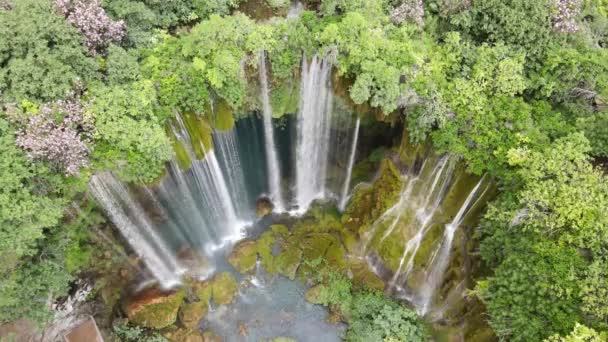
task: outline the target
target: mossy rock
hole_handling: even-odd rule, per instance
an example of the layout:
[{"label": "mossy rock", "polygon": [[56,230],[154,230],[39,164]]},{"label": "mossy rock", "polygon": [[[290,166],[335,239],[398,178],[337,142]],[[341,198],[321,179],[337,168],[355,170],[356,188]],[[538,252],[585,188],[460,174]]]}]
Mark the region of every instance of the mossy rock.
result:
[{"label": "mossy rock", "polygon": [[164,328],[175,323],[179,309],[183,301],[186,292],[182,289],[178,291],[166,292],[156,288],[152,288],[141,293],[129,300],[125,307],[125,311],[130,321],[135,324],[141,326],[156,329]]},{"label": "mossy rock", "polygon": [[238,285],[235,279],[230,273],[226,272],[222,272],[214,276],[211,282],[212,284],[212,298],[215,303],[225,305],[230,304],[233,300],[237,292]]},{"label": "mossy rock", "polygon": [[219,100],[216,106],[215,115],[214,126],[217,130],[226,131],[232,130],[234,126],[235,122],[233,111],[229,104],[222,100]]},{"label": "mossy rock", "polygon": [[298,108],[299,100],[299,90],[296,82],[286,81],[277,86],[272,89],[270,96],[270,102],[272,109],[274,118],[279,118],[286,114],[291,113],[296,113]]},{"label": "mossy rock", "polygon": [[213,333],[208,331],[202,332],[196,329],[188,328],[179,328],[173,327],[169,329],[165,329],[161,334],[171,342],[222,342],[222,339]]},{"label": "mossy rock", "polygon": [[180,321],[185,327],[192,328],[196,327],[202,318],[207,314],[208,310],[208,303],[203,301],[197,301],[199,302],[186,303],[182,304],[179,313],[179,317]]},{"label": "mossy rock", "polygon": [[295,279],[296,273],[301,261],[302,255],[302,250],[294,246],[290,246],[284,249],[276,258],[276,264],[278,272],[291,280]]},{"label": "mossy rock", "polygon": [[298,340],[288,337],[278,336],[280,337],[269,338],[271,339],[261,340],[257,342],[298,342]]},{"label": "mossy rock", "polygon": [[334,267],[340,271],[344,271],[348,268],[348,264],[346,258],[346,253],[345,249],[342,244],[338,241],[334,241],[328,248],[325,254],[324,258],[328,263],[330,265]]},{"label": "mossy rock", "polygon": [[256,216],[259,217],[263,217],[272,213],[274,206],[270,199],[266,197],[262,197],[257,199],[256,204]]},{"label": "mossy rock", "polygon": [[180,168],[185,170],[190,168],[192,164],[192,161],[186,148],[182,143],[177,140],[174,140],[172,146],[173,144],[173,150],[174,150],[177,161]]},{"label": "mossy rock", "polygon": [[321,284],[317,284],[308,289],[305,294],[305,298],[309,303],[322,305],[323,304],[324,304],[320,297],[321,297],[322,292],[324,291],[324,286],[326,285]]},{"label": "mossy rock", "polygon": [[204,281],[200,282],[197,282],[192,285],[192,289],[194,293],[195,293],[199,300],[206,303],[210,301],[212,297],[212,282],[208,281]]},{"label": "mossy rock", "polygon": [[350,267],[352,274],[352,278],[353,284],[359,287],[363,287],[376,290],[383,291],[385,286],[384,281],[380,278],[372,271],[369,268],[366,262],[360,261],[354,261],[356,262],[351,262]]},{"label": "mossy rock", "polygon": [[207,330],[202,333],[203,338],[203,342],[221,342],[223,341],[221,337],[214,333],[213,331]]},{"label": "mossy rock", "polygon": [[[185,113],[180,116],[191,139],[191,144],[196,159],[203,159],[207,151],[213,147],[212,135],[213,131],[211,126],[205,117],[201,117],[194,113]],[[188,160],[184,160],[180,161],[180,165],[183,163],[190,164],[189,157]],[[176,154],[183,153],[187,151],[187,150],[180,152],[178,147],[176,150]],[[172,140],[177,140],[177,137],[173,137]],[[183,144],[182,148],[186,148]]]},{"label": "mossy rock", "polygon": [[257,260],[257,255],[258,245],[255,241],[247,240],[238,243],[233,249],[231,253],[228,258],[229,263],[238,271],[241,273],[247,273],[252,272],[255,268]]},{"label": "mossy rock", "polygon": [[306,236],[298,242],[303,251],[303,257],[307,260],[311,261],[319,258],[325,255],[328,249],[331,244],[337,241],[335,237],[330,234],[326,233],[313,233]]},{"label": "mossy rock", "polygon": [[274,337],[276,338],[266,339],[261,340],[258,342],[298,342],[297,340],[289,337]]},{"label": "mossy rock", "polygon": [[361,233],[366,231],[373,222],[398,200],[402,187],[402,180],[399,172],[393,163],[390,159],[385,159],[381,162],[379,176],[371,186],[361,187],[354,194],[343,216],[342,221],[347,228],[352,231]]},{"label": "mossy rock", "polygon": [[257,241],[257,249],[261,260],[261,264],[268,273],[272,274],[276,274],[278,271],[275,259],[275,255],[273,255],[273,251],[274,247],[288,236],[289,232],[288,228],[284,225],[272,225],[269,230],[263,233]]}]

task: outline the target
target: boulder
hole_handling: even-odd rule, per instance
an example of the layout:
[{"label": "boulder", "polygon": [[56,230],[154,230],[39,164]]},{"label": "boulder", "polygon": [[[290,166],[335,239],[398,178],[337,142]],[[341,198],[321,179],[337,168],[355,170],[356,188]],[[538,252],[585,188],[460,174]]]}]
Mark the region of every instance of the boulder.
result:
[{"label": "boulder", "polygon": [[212,297],[215,303],[220,304],[226,305],[231,303],[236,295],[238,286],[236,281],[230,273],[226,272],[222,272],[214,276],[211,282],[212,284]]},{"label": "boulder", "polygon": [[238,271],[241,273],[248,273],[254,270],[256,265],[257,259],[257,243],[254,241],[246,240],[238,243],[233,249],[231,253],[228,258],[229,263]]},{"label": "boulder", "polygon": [[196,327],[202,318],[207,314],[208,310],[208,302],[199,301],[198,302],[186,303],[183,304],[179,312],[179,317],[180,321],[184,326],[188,328],[192,328]]},{"label": "boulder", "polygon": [[163,291],[157,288],[151,288],[142,292],[128,300],[124,308],[128,318],[133,323],[137,325],[155,329],[160,329],[166,327],[175,323],[180,306],[183,302],[185,291],[182,289],[178,291]]},{"label": "boulder", "polygon": [[321,294],[324,289],[324,285],[320,284],[318,284],[313,286],[305,292],[305,300],[313,304],[325,304],[321,299]]},{"label": "boulder", "polygon": [[256,213],[257,217],[263,217],[270,214],[272,211],[274,207],[271,201],[268,197],[260,197],[256,202]]},{"label": "boulder", "polygon": [[295,280],[296,272],[300,264],[301,259],[302,255],[302,250],[294,246],[290,246],[285,249],[277,256],[276,261],[277,268],[279,273],[292,280]]},{"label": "boulder", "polygon": [[172,342],[222,342],[222,339],[214,333],[210,331],[201,332],[196,329],[184,328],[176,328],[163,331],[163,336]]}]

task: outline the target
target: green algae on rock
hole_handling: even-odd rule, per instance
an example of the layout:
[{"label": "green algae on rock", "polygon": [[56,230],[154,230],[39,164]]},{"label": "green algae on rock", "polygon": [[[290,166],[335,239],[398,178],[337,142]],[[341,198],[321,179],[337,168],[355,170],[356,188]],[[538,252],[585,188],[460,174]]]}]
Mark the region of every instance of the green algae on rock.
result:
[{"label": "green algae on rock", "polygon": [[229,263],[240,273],[247,273],[252,272],[255,268],[257,260],[257,242],[249,240],[245,240],[236,244],[228,258]]},{"label": "green algae on rock", "polygon": [[230,304],[233,300],[237,292],[238,285],[235,279],[230,273],[226,272],[221,272],[223,273],[216,274],[211,281],[212,285],[212,297],[214,302],[218,304]]},{"label": "green algae on rock", "polygon": [[372,222],[376,219],[392,205],[396,202],[402,187],[402,180],[399,172],[393,163],[390,159],[384,159],[381,163],[378,177],[372,185],[360,187],[354,194],[343,216],[343,224],[352,231],[360,234],[365,232]]},{"label": "green algae on rock", "polygon": [[184,326],[188,328],[192,328],[196,327],[202,318],[207,314],[208,310],[208,303],[204,301],[196,301],[198,302],[186,303],[182,304],[179,313],[179,317],[180,321]]},{"label": "green algae on rock", "polygon": [[175,323],[179,309],[184,298],[185,292],[183,289],[178,291],[164,292],[156,288],[152,288],[144,291],[133,298],[131,298],[124,308],[129,320],[135,324],[141,326],[156,329],[164,328]]}]

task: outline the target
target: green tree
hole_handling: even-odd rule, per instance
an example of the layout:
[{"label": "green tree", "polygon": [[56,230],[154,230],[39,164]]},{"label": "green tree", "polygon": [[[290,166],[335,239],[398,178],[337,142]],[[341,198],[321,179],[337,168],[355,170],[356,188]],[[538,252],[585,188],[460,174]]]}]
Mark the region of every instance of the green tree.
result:
[{"label": "green tree", "polygon": [[166,118],[155,116],[156,94],[153,83],[149,81],[140,81],[132,84],[101,87],[92,91],[92,102],[87,112],[94,120],[97,131],[95,135],[96,145],[93,157],[100,168],[107,167],[116,171],[123,180],[137,182],[150,182],[157,178],[162,172],[164,163],[172,157],[171,144],[163,129],[163,125]]},{"label": "green tree", "polygon": [[47,102],[59,99],[65,96],[76,87],[83,85],[97,77],[96,70],[97,66],[94,60],[88,56],[78,32],[66,22],[64,18],[57,14],[50,0],[24,0],[13,2],[11,11],[0,11],[0,80],[0,93],[5,101],[19,101],[23,99]]}]

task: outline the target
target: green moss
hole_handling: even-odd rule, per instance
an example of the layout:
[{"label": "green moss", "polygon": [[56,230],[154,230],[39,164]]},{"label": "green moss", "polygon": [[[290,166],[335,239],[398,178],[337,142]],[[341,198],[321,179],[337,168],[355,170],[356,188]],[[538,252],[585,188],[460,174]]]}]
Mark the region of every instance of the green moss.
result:
[{"label": "green moss", "polygon": [[361,187],[353,196],[342,218],[344,225],[352,231],[361,233],[367,230],[371,224],[376,219],[392,205],[397,201],[402,187],[402,181],[399,172],[390,159],[385,159],[381,162],[379,176],[371,186]]},{"label": "green moss", "polygon": [[260,257],[262,266],[266,269],[267,272],[274,275],[277,271],[275,263],[275,258],[272,253],[273,247],[276,242],[276,238],[275,234],[271,231],[265,231],[260,237],[257,241],[257,250]]},{"label": "green moss", "polygon": [[279,273],[292,280],[295,279],[297,269],[299,267],[302,256],[302,250],[294,246],[289,246],[282,251],[276,258],[276,266]]},{"label": "green moss", "polygon": [[221,100],[216,103],[215,115],[214,126],[217,130],[227,131],[233,129],[235,122],[233,111],[231,107],[225,101]]},{"label": "green moss", "polygon": [[229,263],[238,271],[241,273],[247,273],[253,271],[255,267],[257,259],[258,245],[255,241],[246,240],[240,242],[234,247],[232,252],[228,258]]},{"label": "green moss", "polygon": [[286,114],[296,113],[297,111],[299,99],[299,90],[296,82],[288,80],[273,88],[270,95],[270,102],[273,112],[273,117],[279,118]]},{"label": "green moss", "polygon": [[[196,158],[201,159],[205,156],[206,152],[213,147],[212,136],[212,128],[206,118],[201,117],[194,113],[184,113],[181,117],[191,140],[191,145]],[[175,153],[178,153],[177,149]]]},{"label": "green moss", "polygon": [[199,301],[197,302],[187,303],[183,303],[180,309],[179,314],[180,321],[185,327],[192,328],[196,327],[201,319],[207,314],[208,310],[208,303],[205,301]]},{"label": "green moss", "polygon": [[135,324],[141,326],[156,329],[160,329],[166,327],[175,323],[180,306],[184,298],[185,292],[183,289],[172,293],[164,293],[157,291],[146,292],[127,306],[127,315],[130,321]]},{"label": "green moss", "polygon": [[204,302],[208,302],[212,297],[212,283],[208,281],[203,281],[205,282],[198,282],[192,285],[192,290],[193,288],[194,292],[200,301]]},{"label": "green moss", "polygon": [[222,304],[226,305],[232,302],[236,294],[238,285],[235,279],[230,273],[226,272],[222,272],[214,276],[211,282],[212,284],[212,297],[214,302],[218,304]]},{"label": "green moss", "polygon": [[381,279],[374,273],[370,270],[366,262],[361,260],[354,260],[350,262],[350,268],[353,276],[352,279],[354,285],[360,288],[374,289],[379,291],[383,291],[385,285],[382,279]]},{"label": "green moss", "polygon": [[305,299],[310,303],[315,304],[324,304],[324,301],[321,299],[321,295],[324,290],[325,285],[321,284],[317,284],[306,291],[305,295]]},{"label": "green moss", "polygon": [[287,226],[280,224],[275,224],[270,226],[270,230],[274,233],[279,235],[286,236],[289,234],[289,230]]},{"label": "green moss", "polygon": [[172,144],[173,144],[173,149],[175,153],[178,163],[178,165],[183,169],[187,169],[191,167],[192,162],[186,149],[180,141],[174,140]]}]

